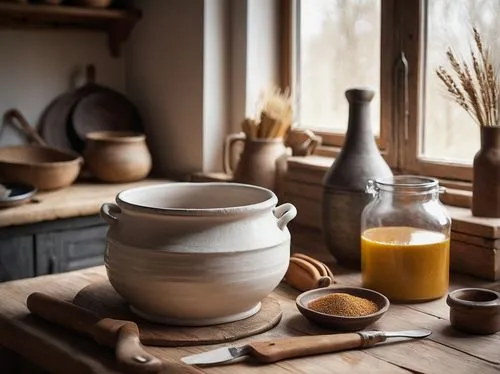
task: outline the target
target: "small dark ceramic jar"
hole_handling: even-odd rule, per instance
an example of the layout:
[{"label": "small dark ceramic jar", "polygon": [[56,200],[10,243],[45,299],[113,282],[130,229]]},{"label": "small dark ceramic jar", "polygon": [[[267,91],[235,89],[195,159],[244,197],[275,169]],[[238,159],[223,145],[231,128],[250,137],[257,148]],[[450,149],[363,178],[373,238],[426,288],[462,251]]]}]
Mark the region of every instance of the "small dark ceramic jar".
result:
[{"label": "small dark ceramic jar", "polygon": [[500,330],[500,293],[492,290],[477,288],[464,288],[453,291],[447,296],[447,303],[450,307],[450,322],[455,328],[465,332],[476,334],[492,334]]}]

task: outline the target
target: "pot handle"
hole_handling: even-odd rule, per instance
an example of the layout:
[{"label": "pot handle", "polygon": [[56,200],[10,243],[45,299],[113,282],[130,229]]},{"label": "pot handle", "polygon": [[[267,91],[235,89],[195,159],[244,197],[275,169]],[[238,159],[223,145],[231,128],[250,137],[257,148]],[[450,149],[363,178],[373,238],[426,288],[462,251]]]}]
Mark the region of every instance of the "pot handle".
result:
[{"label": "pot handle", "polygon": [[287,224],[293,219],[294,219],[297,214],[297,210],[296,210],[295,206],[289,203],[286,203],[274,208],[273,213],[278,220],[277,221],[277,225],[279,229],[283,231],[286,227]]},{"label": "pot handle", "polygon": [[110,225],[118,223],[118,217],[115,215],[121,213],[121,208],[117,205],[113,203],[105,203],[101,206],[100,213],[101,217]]},{"label": "pot handle", "polygon": [[246,137],[244,133],[240,132],[240,133],[231,134],[226,137],[223,150],[223,169],[225,174],[231,175],[235,172],[232,167],[231,158],[232,150],[234,145],[238,142],[244,142]]}]

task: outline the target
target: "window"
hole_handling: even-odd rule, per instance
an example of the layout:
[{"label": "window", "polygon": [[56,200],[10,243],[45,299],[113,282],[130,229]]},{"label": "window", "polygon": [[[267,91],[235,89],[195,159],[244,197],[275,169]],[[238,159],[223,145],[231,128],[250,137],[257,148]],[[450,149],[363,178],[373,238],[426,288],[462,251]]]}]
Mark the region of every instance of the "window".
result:
[{"label": "window", "polygon": [[471,163],[479,145],[479,129],[462,109],[448,97],[444,88],[434,72],[439,65],[446,65],[446,51],[449,46],[459,53],[465,54],[472,42],[472,26],[477,27],[488,43],[500,52],[500,39],[495,37],[497,20],[500,13],[500,1],[493,0],[284,0],[284,14],[289,14],[288,31],[284,33],[290,52],[283,68],[289,71],[285,85],[292,87],[297,103],[297,120],[300,127],[310,128],[322,135],[326,145],[338,147],[342,144],[347,122],[347,103],[344,96],[345,88],[357,86],[371,86],[377,91],[376,99],[372,104],[372,122],[379,146],[390,165],[401,172],[424,174],[452,180],[472,181]]},{"label": "window", "polygon": [[[344,94],[345,90],[353,86],[370,86],[380,92],[380,9],[381,0],[366,1],[352,0],[315,0],[315,1],[297,1],[297,11],[300,16],[298,20],[296,51],[297,67],[296,71],[297,87],[297,101],[299,102],[298,121],[306,127],[342,134],[346,130],[348,109]],[[372,113],[373,130],[378,135],[380,126],[380,95],[374,98]]]}]

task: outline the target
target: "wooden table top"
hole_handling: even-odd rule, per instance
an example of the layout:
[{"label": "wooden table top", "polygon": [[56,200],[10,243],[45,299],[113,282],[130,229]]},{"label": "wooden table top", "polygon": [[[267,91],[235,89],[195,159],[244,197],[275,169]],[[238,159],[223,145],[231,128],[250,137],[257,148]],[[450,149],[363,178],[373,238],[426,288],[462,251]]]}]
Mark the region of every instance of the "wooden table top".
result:
[{"label": "wooden table top", "polygon": [[[433,333],[429,338],[401,343],[380,345],[372,348],[298,358],[265,365],[246,360],[236,363],[202,368],[207,373],[402,373],[408,372],[431,373],[500,373],[500,333],[482,336],[461,333],[451,328],[448,319],[449,310],[444,298],[430,302],[407,305],[393,304],[383,318],[369,329],[394,330],[421,328],[431,329]],[[61,372],[61,367],[72,367],[71,374],[90,372],[116,372],[112,352],[100,347],[89,339],[56,327],[35,318],[29,318],[25,302],[31,292],[40,291],[62,299],[72,300],[79,290],[91,283],[107,279],[103,266],[80,271],[3,283],[0,287],[0,344],[20,354],[51,372]],[[280,284],[273,294],[280,303],[284,315],[278,326],[262,334],[228,344],[174,348],[147,347],[151,353],[165,359],[177,361],[185,355],[202,352],[222,346],[237,345],[245,342],[285,336],[295,336],[328,333],[305,320],[296,309],[294,301],[298,293],[285,284]],[[468,277],[455,275],[452,280],[451,289],[474,286],[500,290],[500,282],[488,282]],[[337,285],[360,285],[360,273],[337,270]]]},{"label": "wooden table top", "polygon": [[140,181],[128,183],[101,183],[84,181],[80,181],[65,188],[52,191],[43,191],[36,194],[33,201],[20,206],[13,207],[6,209],[0,209],[0,228],[5,227],[29,224],[58,219],[93,215],[98,214],[102,204],[106,202],[115,202],[116,194],[126,189],[162,183],[173,182],[165,179],[145,179]]}]

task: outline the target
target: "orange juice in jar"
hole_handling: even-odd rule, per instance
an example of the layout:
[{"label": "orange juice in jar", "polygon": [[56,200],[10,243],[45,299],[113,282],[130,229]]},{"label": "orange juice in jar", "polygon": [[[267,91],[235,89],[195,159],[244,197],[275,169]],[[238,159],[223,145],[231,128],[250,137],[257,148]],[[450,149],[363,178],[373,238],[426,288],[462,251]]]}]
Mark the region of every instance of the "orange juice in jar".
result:
[{"label": "orange juice in jar", "polygon": [[424,301],[439,298],[447,293],[449,282],[449,254],[451,221],[444,207],[439,201],[439,187],[436,179],[413,176],[395,176],[388,179],[371,181],[368,188],[375,198],[365,208],[362,215],[361,249],[363,286],[381,292],[393,301],[408,302]]}]

